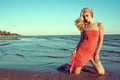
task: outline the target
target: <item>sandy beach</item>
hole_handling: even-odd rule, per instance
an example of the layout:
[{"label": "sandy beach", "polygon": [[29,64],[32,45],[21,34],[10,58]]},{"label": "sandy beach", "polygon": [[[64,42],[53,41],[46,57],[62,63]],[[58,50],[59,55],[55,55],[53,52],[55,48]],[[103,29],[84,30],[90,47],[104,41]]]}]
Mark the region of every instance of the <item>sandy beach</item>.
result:
[{"label": "sandy beach", "polygon": [[[17,68],[16,69],[14,68],[15,69],[11,68],[0,68],[0,80],[120,80],[120,71],[117,70],[117,68],[120,69],[114,65],[114,66],[110,64],[107,64],[106,66],[105,64],[106,74],[102,76],[92,73],[84,71],[82,71],[80,75],[69,74],[68,72],[64,71],[59,71],[55,68],[53,69],[47,68],[49,69],[45,68],[47,69],[43,68],[42,70],[42,68],[37,70],[38,69],[34,69],[35,67],[36,66],[25,66],[26,67],[27,67],[30,69],[28,69],[20,68],[21,67]],[[21,66],[22,67],[24,67],[24,66]],[[31,70],[30,68],[29,67],[31,67]],[[110,65],[112,66],[109,66]]]},{"label": "sandy beach", "polygon": [[[72,75],[71,73],[71,75],[67,73],[57,72],[52,71],[48,71],[42,72],[44,71],[39,72],[31,71],[19,70],[5,69],[1,69],[0,72],[0,80],[81,80],[79,79],[83,80],[105,80],[105,76],[98,76],[94,74],[84,73],[82,71],[82,74],[77,76],[76,75]],[[89,76],[89,79],[88,78]]]},{"label": "sandy beach", "polygon": [[22,70],[4,69],[0,69],[0,80],[120,80],[119,76],[120,74],[111,73],[107,73],[103,76],[101,76],[94,74],[83,72],[79,75],[75,75],[61,72],[51,71],[39,71],[41,72],[35,71],[30,71]]}]

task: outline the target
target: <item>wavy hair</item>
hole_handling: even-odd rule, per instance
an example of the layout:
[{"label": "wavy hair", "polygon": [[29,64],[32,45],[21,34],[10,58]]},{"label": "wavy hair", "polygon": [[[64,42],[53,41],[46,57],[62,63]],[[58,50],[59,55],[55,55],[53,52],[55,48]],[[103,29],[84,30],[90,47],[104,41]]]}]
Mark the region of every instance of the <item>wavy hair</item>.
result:
[{"label": "wavy hair", "polygon": [[84,30],[86,27],[85,21],[83,17],[83,13],[85,12],[89,12],[92,18],[93,18],[93,11],[89,8],[83,8],[81,11],[80,15],[80,19],[79,17],[75,22],[75,23],[77,27],[81,32],[84,31]]}]

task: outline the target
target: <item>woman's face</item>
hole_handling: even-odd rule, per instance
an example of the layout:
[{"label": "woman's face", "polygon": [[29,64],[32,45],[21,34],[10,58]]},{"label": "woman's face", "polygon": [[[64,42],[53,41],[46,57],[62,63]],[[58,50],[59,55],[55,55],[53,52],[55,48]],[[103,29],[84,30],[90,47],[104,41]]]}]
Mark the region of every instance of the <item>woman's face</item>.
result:
[{"label": "woman's face", "polygon": [[85,22],[89,22],[93,19],[92,18],[89,12],[88,11],[84,11],[86,12],[83,12],[83,18]]}]

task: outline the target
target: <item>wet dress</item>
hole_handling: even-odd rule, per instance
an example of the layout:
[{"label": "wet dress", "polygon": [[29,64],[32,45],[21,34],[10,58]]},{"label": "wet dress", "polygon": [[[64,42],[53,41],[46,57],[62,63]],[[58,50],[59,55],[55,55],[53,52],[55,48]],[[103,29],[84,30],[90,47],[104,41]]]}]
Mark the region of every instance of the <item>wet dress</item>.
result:
[{"label": "wet dress", "polygon": [[82,67],[87,64],[88,61],[92,58],[93,58],[95,52],[95,48],[96,49],[99,36],[99,31],[95,30],[85,30],[83,33],[83,37],[84,35],[82,42],[77,46],[76,53],[72,53],[70,61],[70,67],[71,65],[70,70],[71,73],[75,68],[80,67]]}]

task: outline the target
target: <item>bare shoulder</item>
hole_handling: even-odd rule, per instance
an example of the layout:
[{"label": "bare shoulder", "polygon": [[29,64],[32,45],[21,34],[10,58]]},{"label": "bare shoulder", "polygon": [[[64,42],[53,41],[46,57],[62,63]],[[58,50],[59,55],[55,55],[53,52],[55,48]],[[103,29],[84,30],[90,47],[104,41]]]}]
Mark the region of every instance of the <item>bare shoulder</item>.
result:
[{"label": "bare shoulder", "polygon": [[98,25],[99,30],[103,30],[104,28],[103,24],[99,22],[97,22],[97,27]]}]

